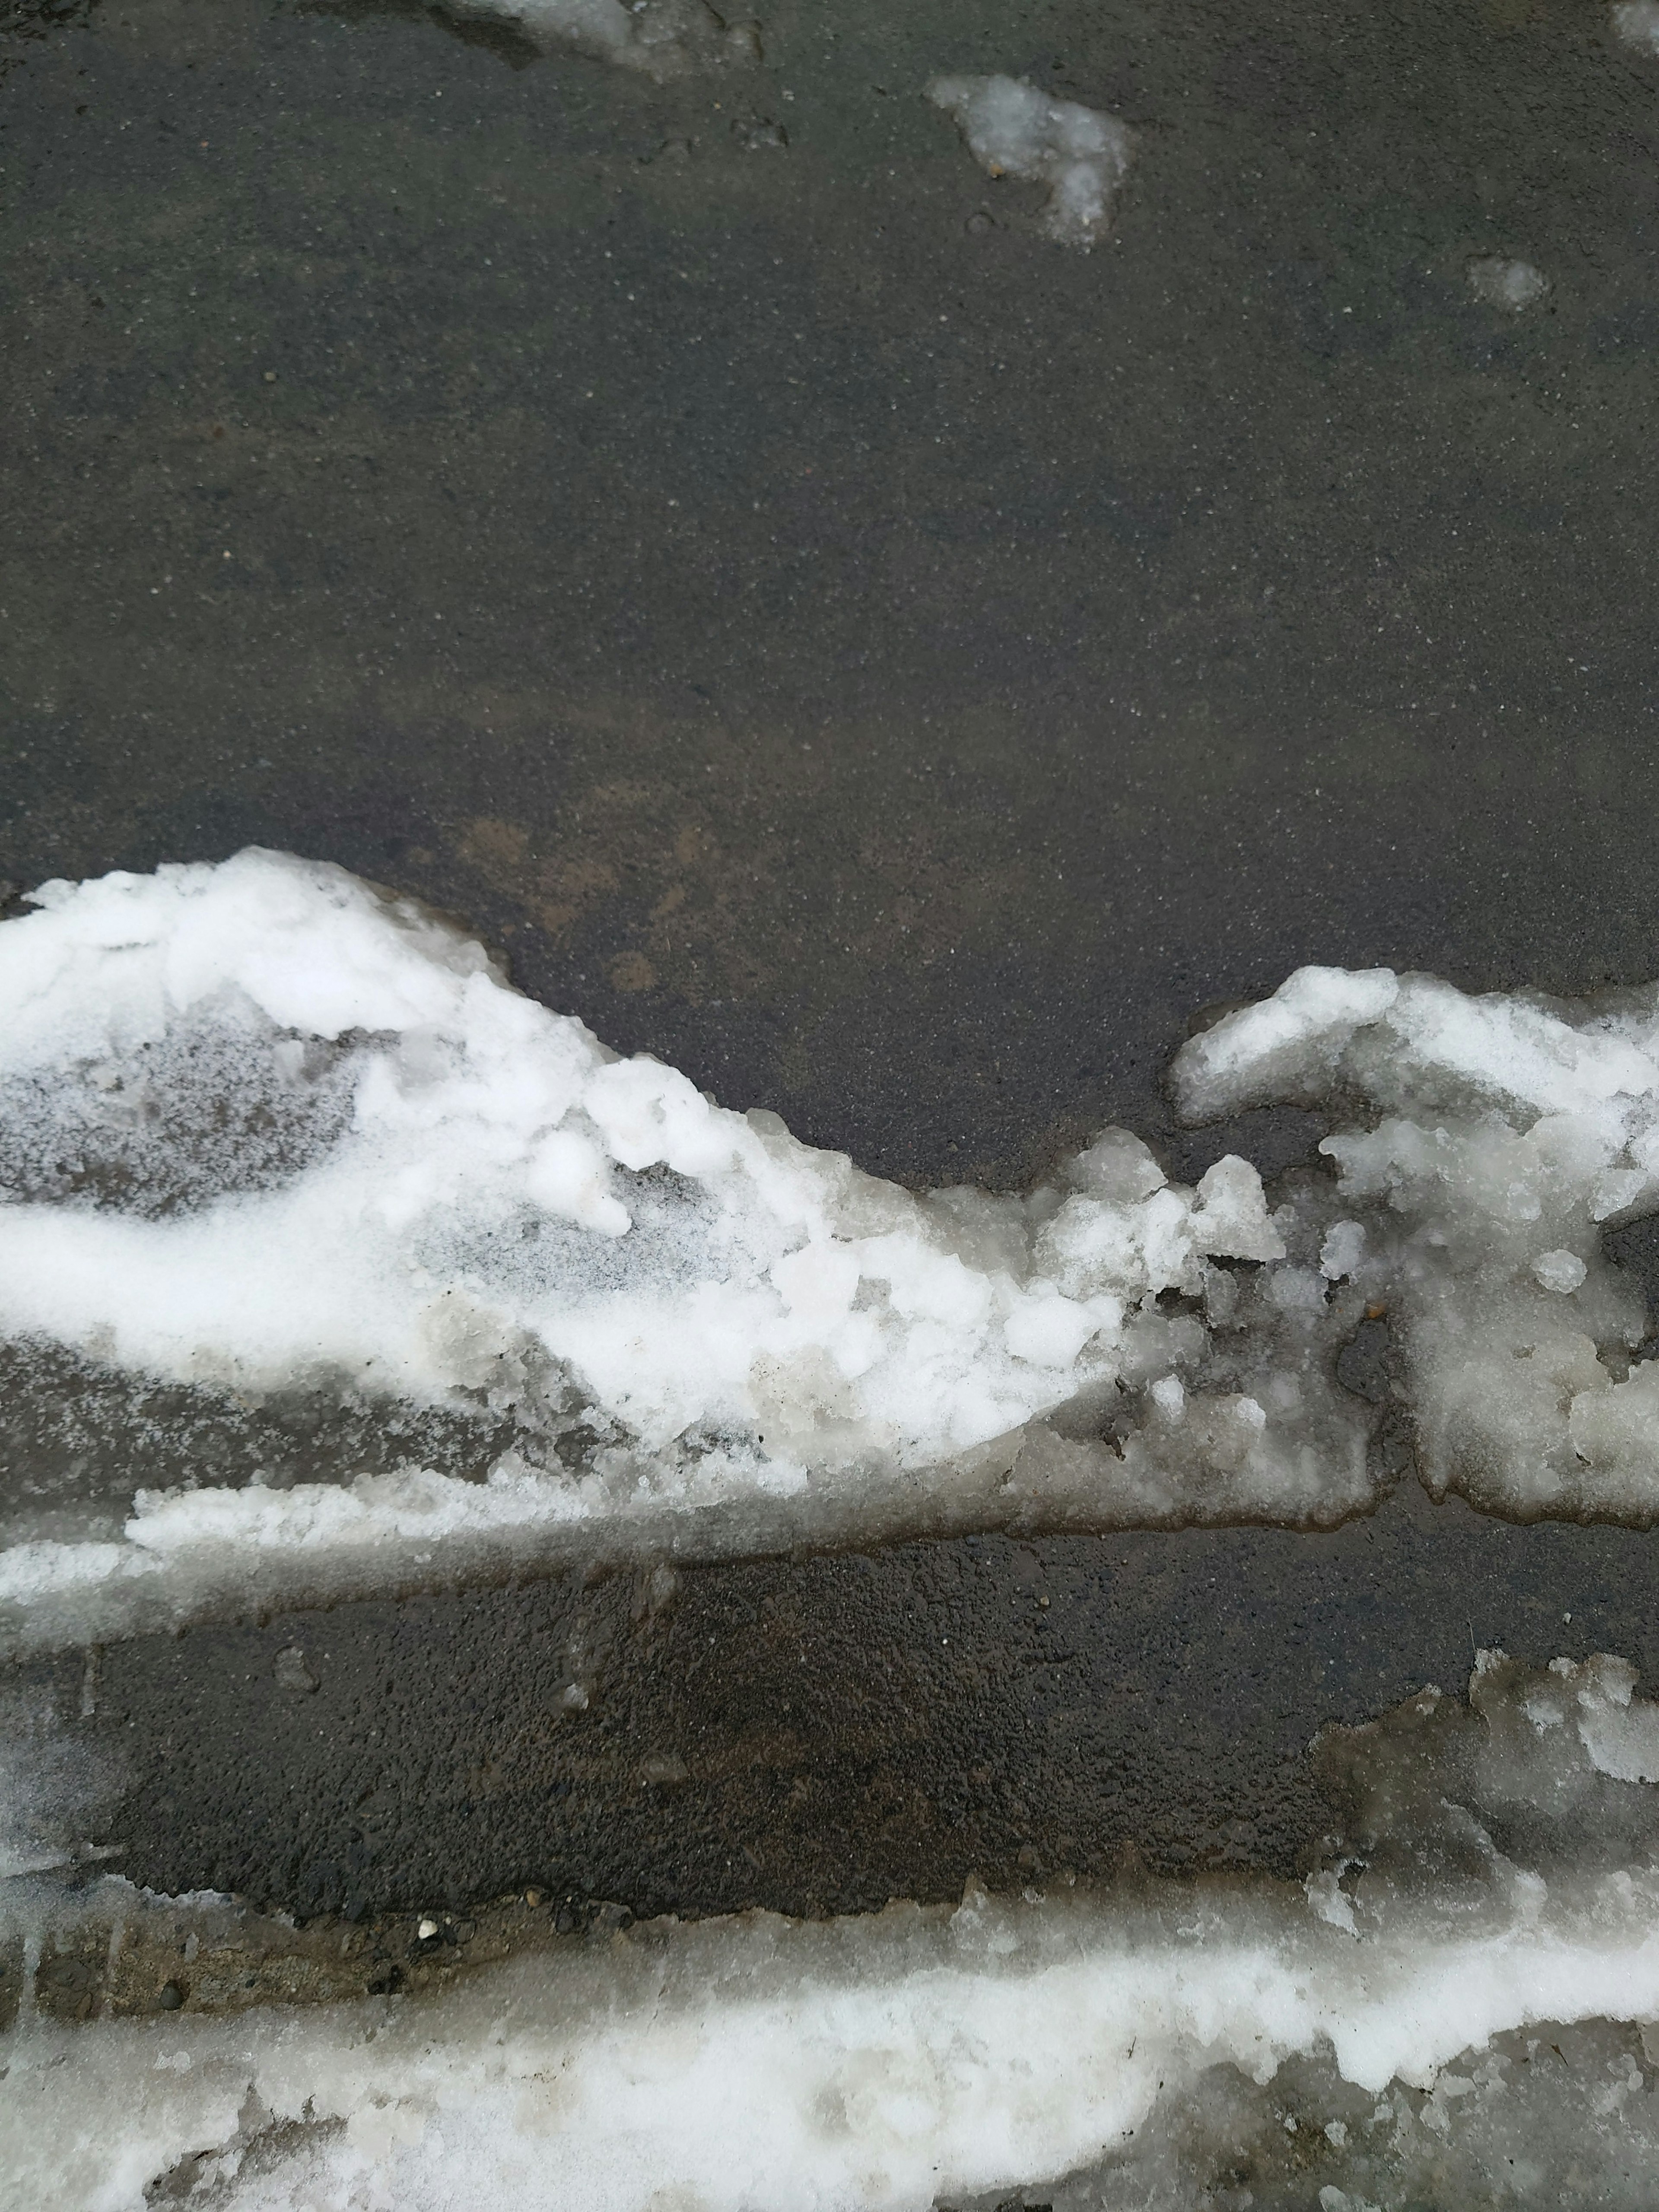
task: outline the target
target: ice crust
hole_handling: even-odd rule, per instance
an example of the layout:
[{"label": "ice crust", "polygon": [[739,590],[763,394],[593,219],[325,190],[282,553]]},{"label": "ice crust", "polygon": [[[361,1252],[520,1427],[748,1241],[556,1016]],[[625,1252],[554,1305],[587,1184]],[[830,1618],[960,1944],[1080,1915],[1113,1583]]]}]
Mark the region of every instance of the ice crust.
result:
[{"label": "ice crust", "polygon": [[[1324,1747],[1352,1807],[1346,1837],[1304,1886],[1225,1881],[993,1899],[971,1882],[958,1909],[896,1905],[867,1918],[799,1924],[765,1916],[591,1936],[465,1975],[440,1993],[224,2013],[194,2008],[68,2025],[29,1999],[1,2051],[0,2164],[7,2201],[45,2212],[123,2212],[158,2200],[269,2208],[661,2207],[929,2208],[1084,2170],[1100,2203],[1243,2203],[1208,2193],[1219,2114],[1325,2130],[1267,2203],[1308,2205],[1321,2185],[1370,2203],[1407,2203],[1413,2174],[1522,2116],[1537,2153],[1613,2182],[1654,2095],[1648,2042],[1604,2025],[1659,2020],[1659,1790],[1626,1772],[1655,1765],[1659,1709],[1633,1694],[1630,1668],[1607,1655],[1537,1670],[1482,1654],[1465,1704],[1429,1690],[1367,1729],[1329,1731]],[[3,1935],[25,1925],[34,1959],[91,1923],[112,1955],[125,1922],[180,1913],[109,1881],[72,1897],[16,1887]],[[1578,2021],[1578,2078],[1559,2051],[1529,2106],[1527,2031]],[[1490,2203],[1539,2203],[1524,2166]],[[185,1899],[206,1921],[231,1907]]]},{"label": "ice crust", "polygon": [[[1280,1101],[1325,1112],[1327,1170],[1292,1173],[1267,1199],[1256,1169],[1231,1153],[1183,1188],[1133,1134],[1109,1129],[1028,1196],[902,1190],[793,1140],[774,1115],[722,1111],[672,1067],[609,1054],[580,1023],[524,1000],[460,932],[327,866],[252,850],[228,862],[45,886],[35,914],[0,926],[0,1347],[8,1365],[0,1649],[78,1641],[219,1607],[424,1583],[545,1553],[704,1553],[964,1528],[1161,1526],[1243,1520],[1327,1526],[1370,1506],[1414,1452],[1428,1486],[1509,1516],[1659,1519],[1659,1364],[1646,1362],[1640,1286],[1605,1255],[1601,1232],[1659,1208],[1659,994],[1573,1007],[1526,995],[1472,998],[1431,978],[1311,969],[1188,1042],[1172,1072],[1182,1111],[1199,1121]],[[1367,1331],[1382,1339],[1382,1380],[1348,1388]]]},{"label": "ice crust", "polygon": [[1048,187],[1041,227],[1058,242],[1088,248],[1110,227],[1114,200],[1133,157],[1133,134],[1117,119],[1079,103],[1054,99],[1025,80],[995,74],[983,76],[941,76],[929,82],[926,96],[954,119],[975,161],[993,178],[1010,175]]}]

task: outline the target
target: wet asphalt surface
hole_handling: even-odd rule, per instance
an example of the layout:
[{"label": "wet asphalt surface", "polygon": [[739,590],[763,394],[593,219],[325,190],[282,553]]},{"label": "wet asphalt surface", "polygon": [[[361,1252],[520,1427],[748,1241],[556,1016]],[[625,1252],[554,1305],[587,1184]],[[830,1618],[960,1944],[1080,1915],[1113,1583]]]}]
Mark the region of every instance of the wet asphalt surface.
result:
[{"label": "wet asphalt surface", "polygon": [[[467,917],[532,993],[887,1175],[1016,1186],[1105,1119],[1130,1123],[1186,1173],[1237,1144],[1271,1170],[1318,1134],[1305,1115],[1176,1132],[1158,1073],[1199,1008],[1271,988],[1303,959],[1425,966],[1468,985],[1583,990],[1659,974],[1659,841],[1653,836],[1654,349],[1659,340],[1659,66],[1613,45],[1601,7],[1556,0],[1419,0],[1340,15],[1285,3],[781,7],[763,15],[763,64],[667,85],[405,12],[325,13],[233,0],[10,5],[0,16],[0,304],[8,359],[0,555],[0,875],[14,885],[272,844],[332,860]],[[623,1581],[374,1607],[110,1650],[84,1721],[76,1662],[59,1662],[65,1720],[134,1746],[116,1828],[135,1880],[240,1887],[298,1910],[539,1881],[653,1910],[764,1902],[818,1911],[1115,1862],[1126,1841],[1158,1864],[1297,1865],[1325,1819],[1302,1756],[1313,1729],[1465,1672],[1472,1638],[1546,1657],[1586,1633],[1653,1667],[1650,1540],[1605,1531],[1508,1530],[1396,1509],[1328,1539],[1239,1532],[1023,1547],[991,1541],[697,1571],[642,1626]],[[919,88],[940,70],[1009,70],[1124,116],[1139,141],[1112,241],[1081,256],[1037,237],[1036,189],[982,176]],[[1553,289],[1513,319],[1472,299],[1465,264],[1494,252],[1535,261]],[[565,1705],[574,1623],[605,1651],[587,1709]],[[321,1650],[314,1690],[276,1685],[276,1653]]]},{"label": "wet asphalt surface", "polygon": [[641,1917],[764,1907],[807,1915],[957,1898],[970,1874],[999,1888],[1149,1872],[1306,1874],[1340,1823],[1310,1747],[1323,1723],[1365,1721],[1431,1682],[1461,1695],[1479,1647],[1540,1662],[1611,1647],[1659,1674],[1659,1535],[1596,1528],[1510,1528],[1412,1495],[1328,1536],[1257,1530],[1012,1541],[1000,1536],[895,1547],[872,1556],[775,1560],[332,1607],[250,1626],[147,1638],[20,1670],[51,1694],[65,1730],[118,1784],[95,1820],[105,1865],[165,1894],[215,1888],[302,1915],[474,1905],[530,1884],[578,1914],[601,1900]]}]

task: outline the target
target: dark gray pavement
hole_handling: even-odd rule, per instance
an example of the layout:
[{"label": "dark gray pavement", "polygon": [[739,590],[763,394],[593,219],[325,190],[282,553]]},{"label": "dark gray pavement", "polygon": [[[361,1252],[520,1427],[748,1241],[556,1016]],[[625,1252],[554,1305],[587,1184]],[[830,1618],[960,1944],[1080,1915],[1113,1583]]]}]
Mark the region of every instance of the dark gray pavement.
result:
[{"label": "dark gray pavement", "polygon": [[[0,327],[7,338],[0,509],[0,877],[216,858],[253,839],[341,862],[467,916],[529,990],[804,1134],[910,1181],[1014,1183],[1106,1119],[1147,1133],[1178,1168],[1223,1147],[1173,1132],[1158,1085],[1171,1046],[1205,1004],[1271,988],[1304,959],[1425,966],[1464,982],[1575,991],[1659,975],[1652,582],[1658,552],[1659,75],[1581,0],[783,6],[763,16],[764,64],[667,88],[568,55],[529,60],[418,12],[311,12],[252,0],[105,0],[7,12],[0,36]],[[1318,1832],[1301,1748],[1320,1720],[1377,1709],[1428,1676],[1453,1686],[1474,1639],[1549,1655],[1608,1642],[1651,1667],[1650,1538],[1458,1523],[1454,1539],[1402,1510],[1320,1540],[1250,1532],[765,1564],[687,1577],[649,1632],[629,1623],[629,1584],[348,1609],[106,1654],[90,1721],[59,1668],[63,1711],[137,1747],[122,1814],[125,1868],[161,1886],[225,1881],[302,1909],[537,1880],[652,1909],[939,1894],[1041,1868],[1156,1863],[1290,1867]],[[1036,236],[1037,195],[975,167],[920,94],[935,70],[1009,70],[1121,113],[1140,135],[1115,237],[1091,256]],[[1515,320],[1469,296],[1471,256],[1516,253],[1551,280],[1547,299]],[[572,1619],[603,1644],[603,1686],[585,1712],[559,1701]],[[1267,1168],[1314,1133],[1304,1116],[1227,1132]],[[276,1653],[321,1647],[317,1689],[279,1691]]]},{"label": "dark gray pavement", "polygon": [[117,1780],[94,1838],[132,1881],[169,1894],[216,1888],[300,1915],[473,1906],[529,1885],[580,1917],[599,1900],[642,1916],[764,1907],[811,1914],[956,1898],[971,1873],[997,1888],[1151,1872],[1305,1874],[1340,1820],[1309,1750],[1324,1723],[1366,1721],[1432,1681],[1461,1696],[1480,1646],[1535,1662],[1613,1648],[1659,1678],[1659,1535],[1602,1528],[1513,1528],[1425,1502],[1414,1487],[1374,1517],[1323,1536],[1259,1529],[1015,1542],[1000,1536],[894,1547],[870,1556],[768,1560],[580,1583],[560,1581],[283,1615],[259,1625],[142,1638],[26,1669],[51,1696],[65,1737]]}]

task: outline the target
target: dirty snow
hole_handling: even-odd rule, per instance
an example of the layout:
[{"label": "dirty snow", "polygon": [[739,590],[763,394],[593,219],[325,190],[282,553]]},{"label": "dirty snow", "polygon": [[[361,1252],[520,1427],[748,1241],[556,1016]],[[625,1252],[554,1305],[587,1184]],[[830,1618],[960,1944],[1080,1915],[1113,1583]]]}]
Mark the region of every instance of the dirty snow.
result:
[{"label": "dirty snow", "polygon": [[[43,888],[36,913],[0,927],[0,1350],[9,1364],[0,1632],[13,1647],[61,1642],[228,1604],[422,1583],[538,1551],[730,1553],[797,1540],[993,1526],[1162,1526],[1245,1519],[1327,1526],[1371,1505],[1413,1453],[1429,1488],[1509,1516],[1659,1519],[1659,1383],[1639,1283],[1604,1249],[1603,1233],[1659,1209],[1659,994],[1574,1007],[1523,994],[1474,999],[1431,978],[1312,969],[1188,1042],[1172,1071],[1183,1110],[1198,1121],[1279,1100],[1326,1111],[1325,1162],[1265,1192],[1255,1166],[1227,1153],[1192,1188],[1175,1184],[1138,1138],[1110,1129],[1026,1197],[903,1190],[793,1139],[775,1115],[722,1110],[669,1066],[612,1055],[579,1023],[521,998],[465,936],[328,866],[255,851],[228,862]],[[1393,1378],[1366,1398],[1338,1380],[1343,1347],[1382,1329]],[[199,1464],[176,1445],[190,1415],[214,1441]],[[75,1501],[95,1465],[109,1494]]]}]

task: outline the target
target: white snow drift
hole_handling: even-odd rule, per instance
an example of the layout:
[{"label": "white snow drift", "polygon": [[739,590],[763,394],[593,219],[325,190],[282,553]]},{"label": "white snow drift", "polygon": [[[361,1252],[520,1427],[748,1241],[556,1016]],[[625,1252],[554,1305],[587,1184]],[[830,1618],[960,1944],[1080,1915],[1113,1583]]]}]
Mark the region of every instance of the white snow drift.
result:
[{"label": "white snow drift", "polygon": [[[1283,1251],[1253,1168],[1225,1158],[1193,1191],[1170,1187],[1143,1145],[1111,1132],[1032,1201],[951,1191],[921,1199],[793,1141],[773,1115],[722,1112],[672,1068],[608,1054],[583,1027],[513,993],[474,944],[331,868],[252,852],[228,863],[45,887],[39,913],[0,928],[0,1335],[71,1348],[106,1370],[197,1386],[250,1406],[270,1392],[375,1395],[512,1421],[517,1442],[478,1483],[422,1472],[312,1482],[139,1495],[125,1543],[20,1542],[0,1556],[0,1595],[71,1611],[92,1595],[258,1578],[260,1563],[374,1552],[375,1572],[447,1535],[489,1540],[567,1527],[636,1526],[659,1544],[704,1514],[725,1514],[726,1544],[893,1515],[1010,1512],[1009,1471],[1031,1418],[1085,1397],[1165,1385],[1158,1418],[1175,1442],[1142,1445],[1128,1470],[1142,1490],[1188,1459],[1175,1376],[1204,1331],[1158,1309],[1160,1292],[1199,1288],[1213,1258],[1273,1261]],[[1244,1486],[1320,1486],[1302,1437],[1237,1389],[1193,1416],[1218,1431]]]},{"label": "white snow drift", "polygon": [[1321,1106],[1345,1123],[1322,1147],[1335,1170],[1287,1177],[1270,1211],[1256,1170],[1230,1154],[1190,1189],[1174,1185],[1134,1136],[1110,1129],[1033,1194],[911,1194],[793,1140],[774,1115],[725,1112],[655,1060],[616,1059],[578,1023],[526,1000],[453,929],[327,866],[252,851],[228,863],[44,887],[37,913],[0,927],[0,1328],[24,1395],[32,1361],[74,1355],[90,1375],[185,1388],[250,1424],[267,1400],[437,1409],[492,1440],[475,1480],[419,1464],[371,1471],[295,1455],[247,1485],[185,1481],[138,1492],[119,1538],[16,1540],[0,1554],[0,1633],[14,1645],[69,1640],[211,1605],[418,1582],[541,1547],[690,1552],[963,1526],[1142,1526],[1250,1519],[1327,1526],[1374,1503],[1387,1476],[1373,1446],[1382,1410],[1336,1380],[1341,1347],[1384,1313],[1428,1485],[1509,1515],[1659,1518],[1659,1364],[1636,1360],[1646,1323],[1639,1286],[1603,1255],[1601,1230],[1659,1208],[1659,993],[1578,1008],[1523,996],[1472,999],[1432,979],[1310,969],[1188,1044],[1173,1071],[1183,1109],[1200,1120],[1278,1100]]}]

